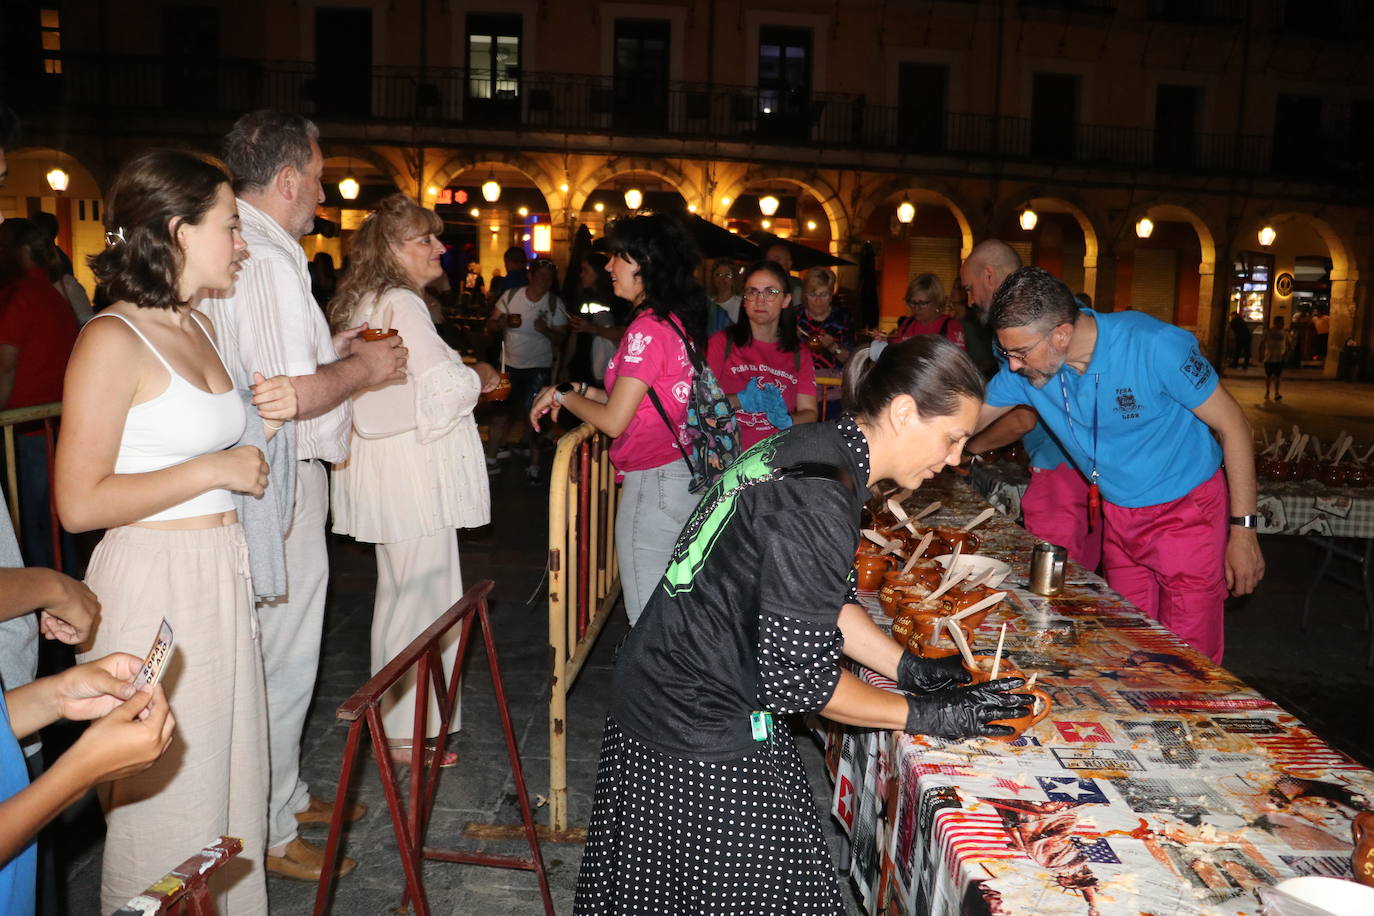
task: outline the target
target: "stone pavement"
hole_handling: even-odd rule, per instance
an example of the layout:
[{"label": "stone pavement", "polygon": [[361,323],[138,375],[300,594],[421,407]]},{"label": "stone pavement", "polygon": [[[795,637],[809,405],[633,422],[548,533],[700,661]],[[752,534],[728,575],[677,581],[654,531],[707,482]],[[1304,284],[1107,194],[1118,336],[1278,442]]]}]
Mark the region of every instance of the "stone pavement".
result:
[{"label": "stone pavement", "polygon": [[[1302,537],[1262,538],[1269,571],[1258,595],[1229,602],[1227,666],[1309,723],[1331,743],[1374,766],[1374,704],[1356,701],[1372,684],[1364,662],[1369,636],[1359,628],[1363,607],[1356,594],[1333,584],[1319,592],[1310,633],[1300,633],[1296,622],[1316,553]],[[546,544],[546,490],[525,485],[521,461],[513,458],[491,484],[496,521],[486,532],[463,532],[461,547],[466,583],[495,579],[492,612],[496,641],[532,800],[548,791],[546,599],[539,587]],[[337,538],[332,545],[333,570],[320,681],[307,724],[305,770],[315,791],[332,796],[346,731],[334,719],[335,708],[368,677],[367,641],[374,573],[372,548]],[[463,756],[459,767],[444,773],[429,836],[432,844],[521,855],[524,841],[478,842],[463,837],[467,823],[518,824],[518,808],[482,653],[470,659],[462,732],[451,745]],[[355,783],[369,814],[349,830],[345,852],[360,861],[356,871],[337,885],[333,914],[376,914],[394,911],[404,883],[374,765],[370,759]],[[1281,429],[1297,421],[1314,430],[1346,428],[1359,439],[1374,443],[1374,403],[1369,386],[1329,382],[1295,384],[1279,405],[1262,402],[1262,381],[1226,379],[1254,424]],[[622,614],[610,622],[571,697],[568,729],[570,812],[573,825],[586,826],[614,650],[626,630]],[[535,914],[541,912],[535,878],[527,873],[430,862],[424,873],[434,913]],[[66,902],[63,911],[82,916],[95,913],[102,827],[98,811],[89,798],[59,822]],[[581,846],[546,842],[543,849],[558,914],[569,915]],[[308,914],[313,901],[314,885],[271,879],[269,889],[273,914]],[[805,737],[799,741],[834,852],[839,848],[819,753]],[[306,828],[306,838],[323,842],[324,827]],[[847,881],[843,883],[851,912],[856,912]],[[547,823],[547,811],[536,808],[536,821]]]}]

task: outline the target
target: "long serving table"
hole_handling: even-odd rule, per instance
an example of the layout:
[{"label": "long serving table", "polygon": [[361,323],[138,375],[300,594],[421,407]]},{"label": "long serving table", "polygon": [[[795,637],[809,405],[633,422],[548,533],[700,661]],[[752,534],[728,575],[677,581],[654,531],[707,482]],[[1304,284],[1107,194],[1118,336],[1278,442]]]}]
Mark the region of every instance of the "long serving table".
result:
[{"label": "long serving table", "polygon": [[[1258,913],[1257,888],[1299,875],[1351,875],[1351,820],[1374,801],[1374,774],[1323,742],[1296,719],[1137,611],[1093,574],[1071,565],[1064,594],[1049,600],[1024,591],[1033,537],[1007,519],[996,515],[980,529],[985,541],[979,552],[1010,561],[1014,569],[1003,587],[1018,586],[976,634],[975,651],[992,652],[1001,623],[1007,623],[1006,654],[1054,698],[1051,714],[1011,745],[982,738],[961,742],[826,725],[826,758],[834,783],[833,812],[851,837],[851,876],[867,911],[874,914],[1252,914]],[[936,524],[963,523],[985,505],[973,489],[943,474],[917,492],[908,509],[942,500]],[[896,687],[886,679],[863,669],[859,673],[877,686]],[[878,622],[887,623],[871,595],[861,595]]]}]

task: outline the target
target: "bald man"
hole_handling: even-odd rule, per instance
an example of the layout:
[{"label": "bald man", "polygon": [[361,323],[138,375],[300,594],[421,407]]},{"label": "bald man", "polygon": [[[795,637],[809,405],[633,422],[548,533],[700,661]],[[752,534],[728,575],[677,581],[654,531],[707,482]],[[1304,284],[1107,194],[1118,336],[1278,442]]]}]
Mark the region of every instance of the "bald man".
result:
[{"label": "bald man", "polygon": [[[1075,467],[1051,432],[1041,423],[1035,409],[1023,406],[1014,408],[968,441],[964,454],[975,455],[1021,440],[1029,458],[1030,481],[1021,503],[1025,527],[1038,538],[1065,547],[1071,559],[1091,571],[1100,563],[1103,539],[1101,523],[1090,523],[1088,482],[1085,476]],[[997,239],[987,239],[977,245],[960,268],[960,283],[965,289],[970,308],[984,326],[993,296],[1008,276],[1021,267],[1020,257],[1007,243]],[[1006,366],[1007,359],[1000,347],[993,347],[999,366]]]}]

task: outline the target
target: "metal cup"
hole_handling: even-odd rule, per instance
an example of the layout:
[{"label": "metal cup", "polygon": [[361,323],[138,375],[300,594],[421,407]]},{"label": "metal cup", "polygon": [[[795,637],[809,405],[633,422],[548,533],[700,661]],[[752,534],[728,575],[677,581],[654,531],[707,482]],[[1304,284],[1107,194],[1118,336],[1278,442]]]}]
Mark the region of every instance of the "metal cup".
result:
[{"label": "metal cup", "polygon": [[1028,587],[1031,592],[1046,596],[1058,595],[1062,590],[1067,556],[1067,548],[1041,541],[1033,549]]}]

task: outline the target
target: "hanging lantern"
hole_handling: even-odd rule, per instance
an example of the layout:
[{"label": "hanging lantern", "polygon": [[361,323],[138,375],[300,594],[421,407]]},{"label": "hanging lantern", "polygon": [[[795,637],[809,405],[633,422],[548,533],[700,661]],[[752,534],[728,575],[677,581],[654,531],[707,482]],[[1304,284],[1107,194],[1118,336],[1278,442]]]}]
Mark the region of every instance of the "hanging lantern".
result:
[{"label": "hanging lantern", "polygon": [[1268,247],[1272,245],[1276,239],[1276,230],[1272,227],[1267,225],[1259,230],[1258,239],[1261,246]]},{"label": "hanging lantern", "polygon": [[69,184],[69,174],[58,166],[46,173],[46,180],[52,190],[59,193],[65,191]]},{"label": "hanging lantern", "polygon": [[338,188],[340,195],[343,199],[351,201],[356,199],[359,195],[360,191],[360,183],[350,175],[341,180],[338,184]]},{"label": "hanging lantern", "polygon": [[626,207],[631,211],[635,211],[639,210],[643,202],[643,194],[639,189],[632,187],[624,191],[624,199]]},{"label": "hanging lantern", "polygon": [[494,173],[490,172],[488,179],[481,187],[483,198],[489,203],[496,203],[500,199],[502,188],[495,178]]},{"label": "hanging lantern", "polygon": [[770,194],[759,199],[758,204],[761,214],[766,217],[772,217],[776,212],[779,206],[779,199]]},{"label": "hanging lantern", "polygon": [[1038,216],[1033,209],[1028,207],[1021,212],[1019,219],[1019,224],[1022,230],[1029,232],[1033,230],[1036,226],[1038,221]]},{"label": "hanging lantern", "polygon": [[1136,224],[1135,228],[1138,238],[1147,239],[1151,237],[1154,227],[1153,222],[1147,217],[1142,217]]},{"label": "hanging lantern", "polygon": [[916,212],[916,208],[908,199],[904,199],[898,206],[896,212],[898,221],[903,225],[908,225],[912,223]]}]

